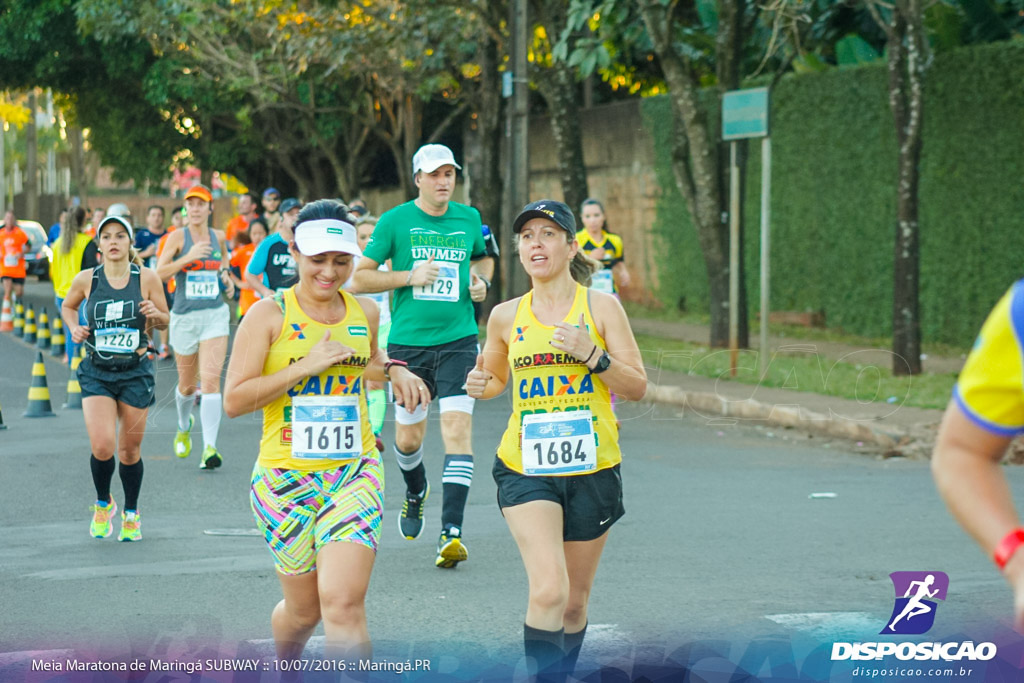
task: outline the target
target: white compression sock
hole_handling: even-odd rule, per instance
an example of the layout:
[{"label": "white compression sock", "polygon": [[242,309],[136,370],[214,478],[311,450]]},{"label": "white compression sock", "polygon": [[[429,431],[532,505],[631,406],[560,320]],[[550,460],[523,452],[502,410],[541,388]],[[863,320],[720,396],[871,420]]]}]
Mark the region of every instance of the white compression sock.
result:
[{"label": "white compression sock", "polygon": [[175,392],[175,398],[178,420],[178,427],[179,431],[187,431],[189,428],[189,421],[194,403],[194,395],[190,395],[186,396],[180,393],[180,389],[176,387]]},{"label": "white compression sock", "polygon": [[204,448],[210,446],[216,448],[216,443],[219,431],[222,413],[222,396],[219,392],[215,394],[204,394],[200,406],[200,415],[204,444]]}]

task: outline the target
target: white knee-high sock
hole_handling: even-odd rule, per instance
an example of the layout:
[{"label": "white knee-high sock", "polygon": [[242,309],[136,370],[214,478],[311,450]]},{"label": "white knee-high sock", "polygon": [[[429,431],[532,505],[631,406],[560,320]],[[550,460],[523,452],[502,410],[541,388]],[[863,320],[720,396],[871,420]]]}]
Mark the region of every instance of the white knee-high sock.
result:
[{"label": "white knee-high sock", "polygon": [[178,427],[179,431],[188,431],[190,418],[192,412],[192,408],[194,404],[194,395],[185,395],[181,394],[179,388],[175,388],[175,398],[178,420]]},{"label": "white knee-high sock", "polygon": [[222,414],[222,396],[219,392],[215,394],[204,394],[200,406],[200,414],[204,444],[204,448],[211,446],[215,448]]}]

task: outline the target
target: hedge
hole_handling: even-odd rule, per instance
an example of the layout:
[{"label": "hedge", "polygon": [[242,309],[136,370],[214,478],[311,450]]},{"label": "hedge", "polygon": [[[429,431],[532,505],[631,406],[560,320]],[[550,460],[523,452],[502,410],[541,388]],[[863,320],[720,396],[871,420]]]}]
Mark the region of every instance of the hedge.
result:
[{"label": "hedge", "polygon": [[[771,305],[773,310],[825,310],[829,326],[870,337],[891,336],[892,267],[896,218],[897,149],[893,121],[888,105],[886,66],[881,63],[782,78],[772,95],[772,258]],[[920,211],[921,272],[920,297],[923,340],[968,348],[989,309],[1014,280],[1024,276],[1024,43],[1006,42],[964,48],[936,55],[926,78],[924,144],[921,162]],[[706,271],[689,215],[675,184],[670,157],[671,105],[666,96],[645,99],[642,118],[654,142],[656,173],[661,189],[653,229],[660,249],[658,298],[672,308],[684,299],[687,310],[706,311],[709,304]],[[759,292],[760,142],[751,140],[745,210],[746,232],[745,266],[751,316],[755,315]],[[705,105],[714,109],[714,98],[705,93]]]}]

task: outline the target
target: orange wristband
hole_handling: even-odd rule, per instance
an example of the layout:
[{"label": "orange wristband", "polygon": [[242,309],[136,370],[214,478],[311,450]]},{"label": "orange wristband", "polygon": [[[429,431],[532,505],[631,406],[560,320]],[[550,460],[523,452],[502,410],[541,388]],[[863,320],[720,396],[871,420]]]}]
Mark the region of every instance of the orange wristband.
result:
[{"label": "orange wristband", "polygon": [[1024,542],[1024,529],[1017,528],[1006,535],[999,543],[994,553],[993,560],[1001,571]]}]

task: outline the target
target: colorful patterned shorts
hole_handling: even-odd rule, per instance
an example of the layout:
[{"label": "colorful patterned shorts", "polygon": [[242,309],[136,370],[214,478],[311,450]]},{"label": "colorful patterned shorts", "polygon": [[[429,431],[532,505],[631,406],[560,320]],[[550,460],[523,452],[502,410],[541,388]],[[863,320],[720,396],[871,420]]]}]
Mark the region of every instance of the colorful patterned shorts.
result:
[{"label": "colorful patterned shorts", "polygon": [[252,509],[258,526],[263,533],[279,572],[286,575],[299,575],[316,569],[317,551],[327,543],[341,541],[357,543],[376,551],[380,540],[383,504],[384,470],[375,450],[372,455],[338,468],[315,472],[266,468],[257,464],[253,470],[250,496]]}]

